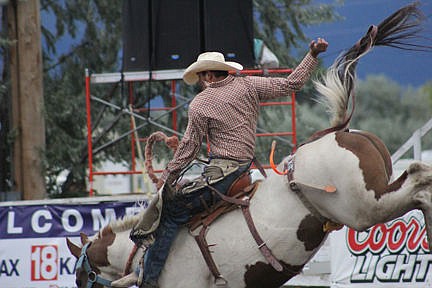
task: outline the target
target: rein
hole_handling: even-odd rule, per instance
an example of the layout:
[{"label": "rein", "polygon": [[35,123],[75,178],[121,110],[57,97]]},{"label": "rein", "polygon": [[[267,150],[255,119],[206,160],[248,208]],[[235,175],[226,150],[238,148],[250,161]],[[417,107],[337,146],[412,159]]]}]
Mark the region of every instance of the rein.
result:
[{"label": "rein", "polygon": [[88,247],[91,245],[91,242],[87,242],[82,248],[80,256],[77,261],[75,266],[75,270],[80,269],[84,269],[85,272],[87,272],[88,276],[87,288],[91,288],[97,283],[107,287],[111,287],[111,283],[112,281],[105,279],[99,276],[92,268],[88,259],[87,252]]}]

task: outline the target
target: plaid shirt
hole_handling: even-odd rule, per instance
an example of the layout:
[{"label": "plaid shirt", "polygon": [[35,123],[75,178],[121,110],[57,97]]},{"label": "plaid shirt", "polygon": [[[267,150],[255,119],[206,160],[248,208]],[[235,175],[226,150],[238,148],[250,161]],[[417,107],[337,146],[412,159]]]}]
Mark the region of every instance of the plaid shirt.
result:
[{"label": "plaid shirt", "polygon": [[310,76],[317,64],[317,60],[308,53],[296,69],[287,78],[270,78],[253,76],[235,77],[231,75],[220,81],[212,83],[195,97],[190,105],[188,113],[188,123],[185,133],[173,158],[168,164],[161,177],[165,182],[168,177],[173,180],[177,178],[180,172],[195,159],[200,149],[204,137],[207,136],[210,148],[210,153],[212,157],[233,159],[242,161],[251,160],[254,156],[257,123],[259,112],[259,105],[261,100],[271,99],[289,95],[294,91],[301,89]]}]

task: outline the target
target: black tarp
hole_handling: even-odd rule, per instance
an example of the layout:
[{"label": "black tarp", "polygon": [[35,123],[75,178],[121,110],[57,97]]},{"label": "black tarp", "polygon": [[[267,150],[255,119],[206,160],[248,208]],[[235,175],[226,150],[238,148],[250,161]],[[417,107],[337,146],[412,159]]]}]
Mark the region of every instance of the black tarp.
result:
[{"label": "black tarp", "polygon": [[206,51],[218,51],[223,53],[227,60],[238,62],[249,68],[255,67],[253,43],[253,29],[252,0],[123,0],[123,71],[141,71],[175,69],[183,69],[196,60],[199,53]]}]

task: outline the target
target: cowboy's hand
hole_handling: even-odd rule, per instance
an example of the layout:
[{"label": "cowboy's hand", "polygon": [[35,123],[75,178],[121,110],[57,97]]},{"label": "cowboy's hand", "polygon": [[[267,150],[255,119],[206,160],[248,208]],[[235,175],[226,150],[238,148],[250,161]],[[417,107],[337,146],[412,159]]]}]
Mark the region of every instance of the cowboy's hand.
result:
[{"label": "cowboy's hand", "polygon": [[327,50],[328,44],[325,39],[319,37],[317,41],[313,40],[311,41],[309,46],[311,55],[316,58],[317,57],[319,53],[324,52]]}]

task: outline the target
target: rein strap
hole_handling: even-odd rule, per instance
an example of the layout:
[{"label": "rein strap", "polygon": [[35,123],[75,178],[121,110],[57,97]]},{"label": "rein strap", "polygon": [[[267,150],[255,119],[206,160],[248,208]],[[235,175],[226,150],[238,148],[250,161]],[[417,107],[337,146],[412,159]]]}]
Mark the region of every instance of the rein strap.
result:
[{"label": "rein strap", "polygon": [[107,287],[111,287],[111,285],[112,281],[106,279],[101,277],[92,269],[90,264],[88,260],[87,251],[88,247],[90,246],[91,242],[87,242],[82,248],[80,256],[76,263],[76,265],[75,269],[83,269],[87,272],[88,276],[87,288],[91,288],[97,283]]}]

